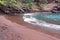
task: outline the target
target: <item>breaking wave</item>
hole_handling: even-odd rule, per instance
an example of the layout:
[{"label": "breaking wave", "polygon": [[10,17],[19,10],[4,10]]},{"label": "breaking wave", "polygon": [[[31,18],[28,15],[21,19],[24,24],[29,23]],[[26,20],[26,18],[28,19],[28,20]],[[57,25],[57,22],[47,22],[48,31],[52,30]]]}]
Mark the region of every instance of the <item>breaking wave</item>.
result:
[{"label": "breaking wave", "polygon": [[49,23],[45,21],[39,20],[35,18],[32,17],[33,14],[24,14],[23,18],[25,22],[27,22],[32,24],[37,25],[48,28],[55,29],[56,30],[60,30],[60,25]]}]

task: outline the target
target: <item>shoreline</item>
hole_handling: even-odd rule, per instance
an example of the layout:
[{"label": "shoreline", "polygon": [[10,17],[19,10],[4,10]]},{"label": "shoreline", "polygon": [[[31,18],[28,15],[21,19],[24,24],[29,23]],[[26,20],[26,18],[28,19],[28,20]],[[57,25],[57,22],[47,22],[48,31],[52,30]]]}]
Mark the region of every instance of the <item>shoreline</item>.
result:
[{"label": "shoreline", "polygon": [[[5,16],[6,19],[10,20],[10,21],[18,24],[26,27],[27,28],[32,29],[37,31],[42,32],[55,37],[60,38],[59,35],[59,34],[49,31],[44,28],[41,27],[37,25],[30,24],[26,22],[23,21],[22,16]],[[50,28],[50,30],[51,30],[51,29]]]},{"label": "shoreline", "polygon": [[[26,26],[20,25],[18,24],[6,19],[4,16],[0,16],[0,29],[1,27],[0,32],[0,39],[3,40],[54,40],[52,39],[56,40],[60,40],[60,39],[52,36],[44,33],[42,32],[37,31],[29,28],[24,27]],[[9,24],[8,25],[8,23],[9,23]],[[31,24],[31,26],[32,26],[32,25]],[[1,33],[2,33],[2,34],[1,35]]]}]

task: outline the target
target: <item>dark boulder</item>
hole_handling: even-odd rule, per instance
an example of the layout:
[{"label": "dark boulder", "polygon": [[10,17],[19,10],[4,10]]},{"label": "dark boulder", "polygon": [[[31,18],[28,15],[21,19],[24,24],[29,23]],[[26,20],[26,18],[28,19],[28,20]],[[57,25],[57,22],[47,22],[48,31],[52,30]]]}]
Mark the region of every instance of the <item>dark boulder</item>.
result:
[{"label": "dark boulder", "polygon": [[54,8],[50,11],[53,13],[60,12],[60,6],[57,6],[53,7]]}]

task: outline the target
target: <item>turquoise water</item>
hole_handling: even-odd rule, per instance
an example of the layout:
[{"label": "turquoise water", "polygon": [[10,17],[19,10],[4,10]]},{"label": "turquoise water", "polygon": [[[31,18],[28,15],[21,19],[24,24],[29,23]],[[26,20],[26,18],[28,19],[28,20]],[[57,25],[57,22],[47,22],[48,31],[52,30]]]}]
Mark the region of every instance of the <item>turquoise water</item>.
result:
[{"label": "turquoise water", "polygon": [[[40,13],[42,12],[38,13],[30,13],[24,14],[23,18],[25,22],[27,22],[31,24],[40,26],[40,27],[45,29],[46,30],[56,33],[58,33],[59,35],[60,31],[59,33],[60,29],[60,13],[57,13],[45,12]],[[58,26],[58,24],[59,24],[59,25]]]},{"label": "turquoise water", "polygon": [[60,13],[52,14],[54,13],[43,13],[39,14],[35,14],[31,17],[41,20],[47,20],[56,21],[60,21]]},{"label": "turquoise water", "polygon": [[60,13],[52,13],[46,12],[48,13],[41,13],[33,14],[32,17],[37,19],[40,20],[46,21],[54,23],[58,23],[57,24],[59,23],[60,25]]}]

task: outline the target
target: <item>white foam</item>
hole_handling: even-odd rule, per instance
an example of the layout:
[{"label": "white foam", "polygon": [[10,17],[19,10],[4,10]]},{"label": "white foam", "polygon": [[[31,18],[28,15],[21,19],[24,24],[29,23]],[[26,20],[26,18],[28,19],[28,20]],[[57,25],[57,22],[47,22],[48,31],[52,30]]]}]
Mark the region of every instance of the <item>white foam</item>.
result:
[{"label": "white foam", "polygon": [[[37,25],[44,27],[51,28],[56,30],[60,30],[60,25],[59,25],[48,23],[44,21],[35,19],[36,18],[33,18],[30,16],[34,14],[28,14],[23,16],[24,21],[32,24]],[[30,17],[26,17],[29,15]]]}]

